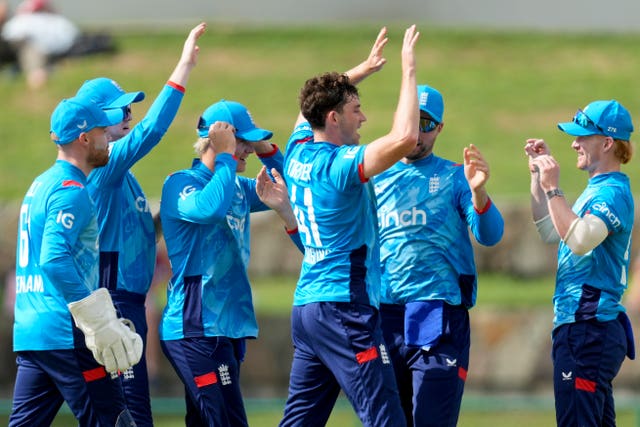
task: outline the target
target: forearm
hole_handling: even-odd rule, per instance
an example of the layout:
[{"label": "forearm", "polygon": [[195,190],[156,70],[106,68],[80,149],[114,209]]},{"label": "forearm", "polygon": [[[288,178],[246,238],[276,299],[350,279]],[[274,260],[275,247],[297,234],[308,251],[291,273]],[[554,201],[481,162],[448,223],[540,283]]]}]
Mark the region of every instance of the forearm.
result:
[{"label": "forearm", "polygon": [[546,194],[542,189],[539,182],[539,173],[532,173],[531,176],[530,190],[531,194],[531,201],[530,199],[532,215],[534,222],[546,217],[549,213],[547,205]]},{"label": "forearm", "polygon": [[485,212],[488,208],[487,204],[489,203],[489,197],[485,187],[483,186],[476,189],[472,189],[471,194],[472,192],[472,201],[474,208],[477,212]]},{"label": "forearm", "polygon": [[369,67],[367,61],[363,61],[363,62],[345,72],[350,81],[353,85],[357,85],[365,79],[372,74],[378,70]]},{"label": "forearm", "polygon": [[504,230],[504,221],[500,212],[490,199],[487,199],[487,202],[483,210],[479,211],[474,208],[475,220],[471,227],[472,233],[477,242],[485,246],[491,246],[497,244],[502,238]]},{"label": "forearm", "polygon": [[566,200],[563,196],[556,196],[547,200],[547,208],[554,226],[560,237],[564,240],[574,220],[578,218],[576,214],[571,209]]}]

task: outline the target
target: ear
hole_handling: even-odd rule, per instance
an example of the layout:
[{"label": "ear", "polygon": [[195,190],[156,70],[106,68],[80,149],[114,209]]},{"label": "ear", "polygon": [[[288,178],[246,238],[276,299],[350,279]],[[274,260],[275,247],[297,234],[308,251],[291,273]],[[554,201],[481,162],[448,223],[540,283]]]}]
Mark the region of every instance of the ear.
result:
[{"label": "ear", "polygon": [[603,148],[605,152],[609,151],[609,150],[613,149],[615,143],[613,138],[608,136],[605,136],[605,138]]},{"label": "ear", "polygon": [[86,147],[90,144],[90,140],[88,132],[81,132],[79,136],[78,137],[78,141],[83,145],[81,146]]},{"label": "ear", "polygon": [[325,126],[330,123],[337,123],[338,119],[338,113],[334,110],[330,110],[327,114],[325,122]]}]

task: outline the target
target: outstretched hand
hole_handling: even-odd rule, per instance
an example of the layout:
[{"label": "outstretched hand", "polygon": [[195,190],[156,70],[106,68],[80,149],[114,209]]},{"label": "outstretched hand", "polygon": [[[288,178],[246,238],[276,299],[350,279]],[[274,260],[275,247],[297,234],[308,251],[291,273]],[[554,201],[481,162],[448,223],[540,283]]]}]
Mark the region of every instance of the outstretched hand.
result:
[{"label": "outstretched hand", "polygon": [[489,178],[489,167],[488,163],[484,158],[478,148],[475,145],[471,144],[469,146],[464,148],[463,152],[464,162],[464,170],[465,176],[469,184],[470,188],[474,191],[479,189],[485,185]]},{"label": "outstretched hand", "polygon": [[289,199],[285,180],[278,172],[275,168],[270,170],[274,180],[272,180],[267,173],[266,167],[264,165],[256,177],[256,192],[261,201],[276,212],[280,216],[288,230],[293,230],[297,228],[297,224]]},{"label": "outstretched hand", "polygon": [[383,55],[384,46],[388,43],[387,28],[383,27],[379,32],[368,56],[365,60],[345,73],[348,76],[351,83],[356,85],[370,75],[382,69],[385,63],[387,62]]},{"label": "outstretched hand", "polygon": [[265,166],[263,166],[256,177],[256,192],[261,201],[275,211],[280,211],[286,209],[287,206],[290,206],[287,189],[285,182],[281,175],[273,168],[271,172],[275,181],[270,178],[268,174]]},{"label": "outstretched hand", "polygon": [[415,23],[405,30],[401,55],[402,57],[403,69],[407,70],[407,69],[411,68],[415,69],[415,46],[420,35],[416,28]]},{"label": "outstretched hand", "polygon": [[206,30],[206,23],[200,23],[191,30],[184,44],[181,56],[175,68],[169,78],[169,81],[181,86],[186,87],[191,70],[196,66],[199,49],[197,42],[199,38]]},{"label": "outstretched hand", "polygon": [[194,27],[189,34],[184,44],[183,53],[182,51],[181,61],[195,65],[197,61],[197,58],[199,50],[199,46],[197,45],[197,41],[201,35],[205,33],[206,27],[206,23],[203,22]]}]

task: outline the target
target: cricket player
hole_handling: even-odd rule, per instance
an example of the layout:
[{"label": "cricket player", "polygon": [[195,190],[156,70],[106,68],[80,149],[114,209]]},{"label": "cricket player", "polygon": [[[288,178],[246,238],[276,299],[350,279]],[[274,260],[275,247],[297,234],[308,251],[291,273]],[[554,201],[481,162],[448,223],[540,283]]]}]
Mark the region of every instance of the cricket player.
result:
[{"label": "cricket player", "polygon": [[470,345],[469,309],[475,305],[477,288],[477,274],[469,231],[480,244],[490,246],[499,242],[503,233],[503,218],[487,193],[486,184],[489,178],[489,165],[474,144],[463,149],[463,165],[437,156],[433,152],[437,138],[444,127],[444,103],[440,91],[428,85],[419,85],[417,89],[420,113],[418,144],[413,151],[374,179],[378,206],[378,221],[380,230],[382,277],[382,302],[380,308],[383,332],[394,367],[407,424],[415,426],[456,426],[468,369]]},{"label": "cricket player", "polygon": [[[131,104],[142,101],[146,95],[142,92],[126,92],[113,80],[102,77],[86,81],[78,91],[76,95],[91,98],[101,108],[107,110],[117,109],[125,112],[122,122],[108,128],[111,138],[109,162],[105,167],[93,170],[89,175],[87,188],[96,205],[100,236],[100,286],[108,289],[119,313],[133,322],[136,330],[143,338],[145,350],[148,330],[145,309],[145,300],[152,281],[156,258],[156,242],[154,224],[149,204],[139,184],[130,169],[159,143],[171,124],[181,104],[189,76],[197,61],[198,51],[197,40],[205,31],[206,25],[202,23],[192,29],[185,42],[181,56],[172,74],[144,118],[136,126],[131,127],[132,116]],[[148,427],[153,425],[150,401],[149,381],[145,353],[141,361],[127,371],[123,372],[121,378],[129,408],[138,427]]]},{"label": "cricket player", "polygon": [[120,122],[123,116],[121,109],[104,112],[89,99],[76,97],[61,101],[51,116],[51,139],[57,144],[58,154],[55,164],[34,180],[21,205],[17,245],[15,317],[12,344],[16,353],[17,371],[9,427],[49,426],[63,403],[67,403],[81,427],[134,425],[126,405],[117,373],[128,369],[138,362],[142,354],[142,338],[129,328],[127,319],[118,319],[108,291],[99,287],[98,262],[98,230],[95,208],[87,190],[87,176],[94,168],[103,167],[109,160],[107,127]]},{"label": "cricket player", "polygon": [[406,30],[402,47],[402,79],[397,109],[390,132],[367,145],[361,145],[358,130],[366,119],[361,107],[356,83],[382,67],[386,61],[381,53],[388,40],[385,27],[381,30],[367,60],[345,74],[327,73],[308,79],[300,93],[300,115],[288,144],[285,157],[285,176],[304,251],[304,258],[295,292],[292,313],[292,338],[294,349],[288,395],[281,426],[325,426],[341,388],[347,396],[364,426],[405,426],[405,422],[390,360],[383,340],[378,310],[380,295],[379,251],[374,196],[370,178],[391,166],[414,149],[417,141],[418,121],[414,48],[419,36],[414,24]]},{"label": "cricket player", "polygon": [[[197,128],[199,137],[194,146],[199,156],[190,168],[173,173],[166,180],[163,187],[160,214],[167,249],[173,272],[167,291],[167,301],[160,327],[161,347],[185,386],[186,426],[247,426],[247,421],[239,381],[240,366],[245,354],[245,339],[257,337],[258,331],[247,270],[250,256],[250,213],[270,209],[259,197],[256,180],[236,175],[245,171],[247,157],[255,152],[266,167],[282,172],[283,157],[277,146],[270,143],[273,132],[257,127],[246,107],[236,101],[222,100],[208,107],[201,116]],[[289,225],[295,233],[295,218],[291,214]]]},{"label": "cricket player", "polygon": [[531,175],[531,203],[533,218],[544,242],[558,243],[558,263],[554,298],[554,327],[552,335],[552,352],[557,426],[616,426],[612,383],[625,357],[635,358],[635,350],[631,325],[621,301],[627,282],[634,217],[634,202],[628,177],[621,170],[621,165],[629,162],[633,152],[630,140],[633,126],[629,112],[617,100],[597,100],[578,110],[572,121],[558,124],[559,129],[574,137],[572,147],[577,153],[577,167],[589,175],[587,187],[571,207],[559,187],[560,167],[543,139],[528,139],[524,147]]}]

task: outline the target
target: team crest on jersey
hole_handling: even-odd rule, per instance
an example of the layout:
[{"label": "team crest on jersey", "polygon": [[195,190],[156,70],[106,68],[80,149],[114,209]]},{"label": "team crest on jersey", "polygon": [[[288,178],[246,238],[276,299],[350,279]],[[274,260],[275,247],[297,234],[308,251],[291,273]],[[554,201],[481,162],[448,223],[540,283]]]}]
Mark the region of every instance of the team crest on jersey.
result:
[{"label": "team crest on jersey", "polygon": [[435,193],[439,191],[440,185],[440,177],[437,175],[433,175],[429,180],[429,193]]}]

